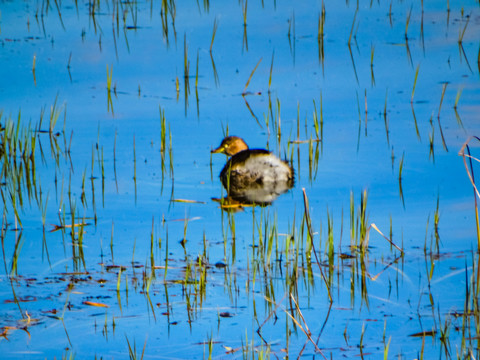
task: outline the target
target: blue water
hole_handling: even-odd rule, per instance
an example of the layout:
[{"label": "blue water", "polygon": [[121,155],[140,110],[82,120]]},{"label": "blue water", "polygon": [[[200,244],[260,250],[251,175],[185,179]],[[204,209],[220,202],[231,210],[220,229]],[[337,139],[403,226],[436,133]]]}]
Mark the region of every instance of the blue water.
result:
[{"label": "blue water", "polygon": [[[438,331],[448,321],[450,355],[467,352],[461,348],[462,318],[453,315],[464,311],[467,280],[472,274],[473,251],[477,250],[474,211],[474,194],[458,151],[470,135],[479,135],[479,42],[480,14],[475,0],[458,3],[434,2],[422,6],[415,2],[376,2],[361,4],[356,15],[356,2],[326,3],[323,65],[319,55],[317,35],[321,1],[293,4],[248,2],[245,44],[242,5],[235,1],[212,3],[208,12],[200,3],[176,3],[175,37],[170,14],[168,40],[163,34],[160,4],[145,2],[135,4],[101,3],[93,20],[87,3],[62,2],[58,11],[54,3],[2,2],[0,6],[0,105],[3,125],[7,119],[36,124],[44,108],[43,129],[47,129],[50,109],[57,97],[59,148],[70,147],[70,157],[62,154],[57,167],[50,153],[49,134],[37,134],[45,155],[45,164],[37,148],[37,174],[44,198],[48,197],[45,233],[48,257],[43,245],[42,215],[34,199],[23,207],[20,216],[23,226],[17,274],[10,274],[17,233],[13,212],[7,197],[4,269],[0,282],[0,299],[3,303],[0,326],[7,334],[0,345],[5,358],[50,358],[73,354],[77,357],[128,358],[127,339],[140,357],[145,340],[145,358],[207,358],[209,338],[213,340],[213,357],[257,357],[268,348],[255,331],[268,318],[261,331],[273,357],[323,357],[286,313],[294,304],[288,300],[287,274],[292,274],[294,264],[286,262],[285,243],[295,224],[299,252],[298,279],[294,294],[313,338],[325,357],[360,356],[360,341],[366,358],[380,358],[390,337],[389,358],[419,358],[423,338],[408,335],[436,329],[437,335],[425,338],[424,358],[446,356]],[[293,158],[297,185],[268,208],[247,208],[230,216],[235,222],[234,238],[227,214],[212,200],[225,194],[218,176],[227,158],[209,152],[219,144],[228,126],[228,133],[243,137],[252,148],[268,148],[281,157]],[[350,197],[352,192],[357,209],[363,189],[368,191],[368,224],[374,223],[388,237],[392,223],[392,241],[404,249],[404,257],[387,267],[400,254],[372,229],[366,270],[375,280],[367,278],[368,305],[362,295],[358,263],[337,257],[341,253],[350,253]],[[330,314],[328,295],[317,264],[313,263],[311,281],[306,270],[306,232],[299,236],[304,209],[302,187],[308,195],[316,248],[325,266],[328,218],[332,217],[335,253]],[[50,232],[63,216],[70,223],[69,183],[78,223],[85,217],[84,262],[74,255],[70,230]],[[274,251],[268,268],[252,260],[264,235],[265,221],[278,227],[278,256]],[[196,277],[194,262],[204,251],[204,238],[209,262],[204,299],[193,285],[183,285],[187,263]],[[297,138],[297,110],[300,121],[299,141],[316,137],[313,120],[314,100],[318,116],[323,115],[323,135],[312,173],[309,168],[309,143],[288,144]],[[440,247],[429,287],[430,256],[425,257],[435,244],[434,217],[438,198]],[[160,107],[165,113],[168,140],[162,176]],[[189,95],[185,96],[184,73],[185,43],[189,65]],[[107,66],[112,69],[112,114],[107,98]],[[399,167],[403,156],[402,198],[399,192]],[[274,123],[280,102],[281,137]],[[266,298],[280,305],[271,317]],[[252,71],[261,60],[247,88],[248,96],[241,96]],[[117,297],[118,268],[111,265],[124,265]],[[84,172],[86,207],[81,203],[82,179]],[[210,46],[214,21],[218,27],[210,55]],[[457,42],[469,16],[462,47]],[[453,107],[459,89],[458,113],[460,125]],[[89,306],[85,301],[107,304],[108,308]],[[155,278],[150,279],[152,253],[155,264]],[[419,70],[412,104],[411,99],[417,65]],[[408,48],[404,37],[409,11]],[[117,6],[121,6],[118,30],[115,16]],[[195,200],[201,203],[171,202],[175,199]],[[198,53],[198,102],[195,91]],[[187,218],[185,251],[181,245]],[[477,331],[472,321],[467,339]],[[255,346],[244,356],[240,347]],[[478,154],[478,143],[472,141],[472,152]],[[273,57],[271,88],[267,86]],[[440,107],[443,83],[448,84]],[[102,151],[105,178],[102,191]],[[168,252],[168,273],[163,270]],[[212,58],[219,76],[215,80]],[[428,139],[433,136],[433,155]],[[228,267],[214,267],[219,261]]]}]

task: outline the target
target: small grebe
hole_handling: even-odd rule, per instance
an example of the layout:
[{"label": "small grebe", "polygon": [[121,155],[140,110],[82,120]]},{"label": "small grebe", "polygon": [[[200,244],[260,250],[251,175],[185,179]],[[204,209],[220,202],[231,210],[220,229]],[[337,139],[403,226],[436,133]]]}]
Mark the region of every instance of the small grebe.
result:
[{"label": "small grebe", "polygon": [[235,136],[229,136],[223,139],[219,147],[211,151],[211,153],[222,153],[230,157],[220,174],[221,181],[230,196],[247,202],[270,203],[279,195],[293,187],[294,183],[294,172],[291,166],[287,162],[280,159],[270,152],[264,149],[250,149],[242,138]]}]

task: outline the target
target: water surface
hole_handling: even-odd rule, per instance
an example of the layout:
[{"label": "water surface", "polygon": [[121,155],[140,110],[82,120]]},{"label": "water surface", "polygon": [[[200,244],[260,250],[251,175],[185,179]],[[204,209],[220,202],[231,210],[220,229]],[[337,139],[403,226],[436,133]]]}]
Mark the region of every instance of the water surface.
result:
[{"label": "water surface", "polygon": [[[1,125],[34,139],[35,184],[12,186],[11,172],[2,175],[3,222],[2,243],[4,271],[0,281],[2,348],[5,358],[50,358],[63,356],[129,358],[129,347],[147,358],[215,358],[349,357],[380,358],[386,351],[391,358],[478,357],[476,291],[478,261],[474,194],[459,151],[468,137],[479,134],[479,51],[480,15],[477,2],[416,2],[326,3],[323,21],[321,1],[287,4],[275,2],[168,3],[168,10],[154,2],[112,2],[1,2],[0,71]],[[228,131],[244,138],[252,148],[267,148],[292,163],[296,173],[296,186],[268,207],[246,207],[236,212],[223,211],[214,199],[226,195],[218,176],[227,158],[210,154]],[[403,253],[371,227],[365,253],[349,245],[358,243],[360,203],[363,193],[368,194],[365,225],[375,224]],[[309,244],[302,188],[307,196],[319,266]],[[23,159],[13,146],[2,159],[2,165]],[[478,154],[478,141],[471,141],[471,151]],[[58,119],[49,134],[50,117]],[[310,340],[300,327],[311,332]]]}]

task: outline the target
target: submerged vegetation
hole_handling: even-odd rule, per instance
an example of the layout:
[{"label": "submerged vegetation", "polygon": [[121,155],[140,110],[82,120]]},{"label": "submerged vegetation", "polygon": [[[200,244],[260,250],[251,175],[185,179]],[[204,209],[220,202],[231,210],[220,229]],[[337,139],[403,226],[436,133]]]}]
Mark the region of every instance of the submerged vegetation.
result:
[{"label": "submerged vegetation", "polygon": [[[154,354],[175,358],[234,358],[255,359],[294,357],[426,358],[430,353],[446,359],[479,358],[480,245],[479,194],[475,177],[478,171],[480,68],[478,2],[432,4],[398,1],[286,4],[275,1],[205,2],[112,1],[5,3],[1,13],[0,34],[3,109],[0,113],[0,193],[3,205],[0,237],[2,250],[0,345],[6,358],[33,354],[39,358],[110,357],[146,358]],[[221,202],[225,195],[218,174],[225,161],[207,157],[220,138],[230,133],[243,136],[249,144],[268,149],[289,163],[295,173],[295,187],[268,206]]]}]

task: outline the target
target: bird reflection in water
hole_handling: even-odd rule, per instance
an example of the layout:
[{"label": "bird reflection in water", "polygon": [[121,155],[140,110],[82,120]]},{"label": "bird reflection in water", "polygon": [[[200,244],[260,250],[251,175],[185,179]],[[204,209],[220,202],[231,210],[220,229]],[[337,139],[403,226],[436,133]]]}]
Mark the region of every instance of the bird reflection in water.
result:
[{"label": "bird reflection in water", "polygon": [[242,138],[235,136],[229,136],[223,139],[219,147],[211,151],[211,153],[222,153],[230,157],[220,174],[220,180],[227,191],[228,197],[222,201],[226,208],[230,205],[250,205],[252,204],[265,206],[270,204],[280,195],[286,192],[294,186],[294,173],[293,169],[287,162],[280,159],[270,152],[264,149],[250,149]]}]

